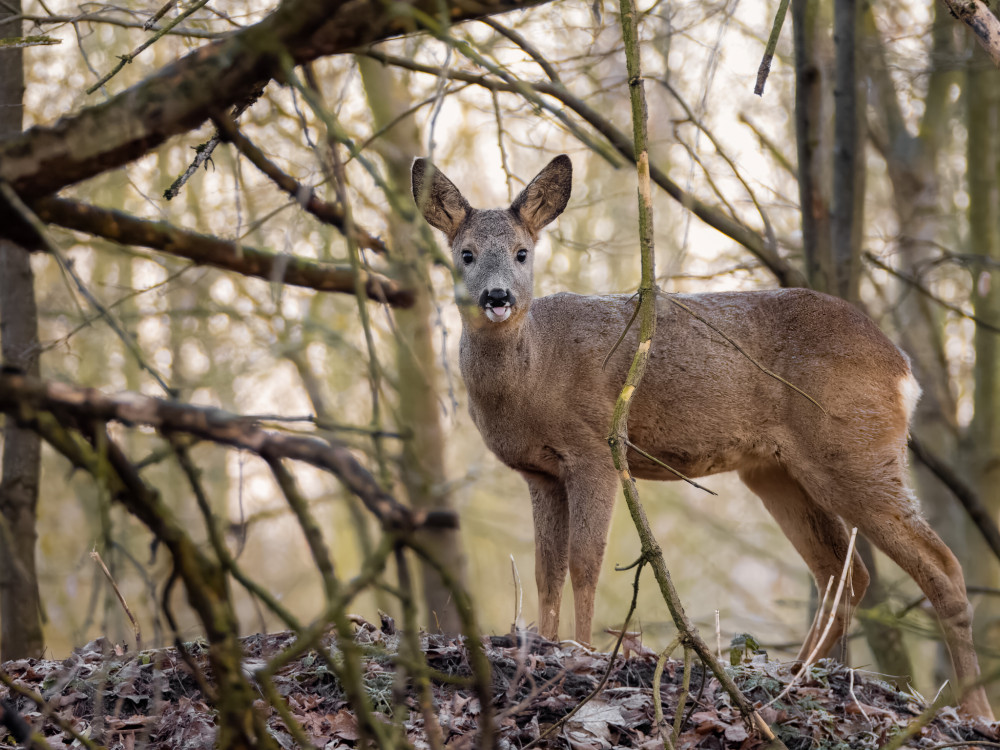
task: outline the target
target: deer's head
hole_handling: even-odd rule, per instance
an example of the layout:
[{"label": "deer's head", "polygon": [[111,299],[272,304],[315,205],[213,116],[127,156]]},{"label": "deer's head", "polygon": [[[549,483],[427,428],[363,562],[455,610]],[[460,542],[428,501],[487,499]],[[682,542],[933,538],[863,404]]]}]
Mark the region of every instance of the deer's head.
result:
[{"label": "deer's head", "polygon": [[426,220],[447,235],[454,263],[459,272],[462,287],[455,291],[466,322],[477,328],[506,326],[521,319],[528,309],[532,297],[534,251],[541,229],[557,217],[566,207],[571,191],[572,166],[568,156],[560,155],[551,161],[516,198],[508,209],[473,209],[455,185],[425,159],[415,159],[412,169],[412,191],[416,202]]}]

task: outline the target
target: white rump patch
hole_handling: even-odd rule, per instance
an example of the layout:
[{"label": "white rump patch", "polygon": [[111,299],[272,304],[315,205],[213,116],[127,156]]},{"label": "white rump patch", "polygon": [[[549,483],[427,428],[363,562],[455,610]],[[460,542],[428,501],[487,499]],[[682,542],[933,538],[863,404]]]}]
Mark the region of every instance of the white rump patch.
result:
[{"label": "white rump patch", "polygon": [[909,373],[899,381],[899,390],[903,407],[908,419],[912,417],[921,394],[922,390],[912,373]]}]

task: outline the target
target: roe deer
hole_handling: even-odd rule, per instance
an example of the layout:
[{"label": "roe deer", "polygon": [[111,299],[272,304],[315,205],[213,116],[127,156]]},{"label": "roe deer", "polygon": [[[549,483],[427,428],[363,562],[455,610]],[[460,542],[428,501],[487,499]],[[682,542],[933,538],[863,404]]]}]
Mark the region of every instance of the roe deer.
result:
[{"label": "roe deer", "polygon": [[[678,295],[685,305],[718,327],[763,365],[815,398],[828,413],[777,380],[764,374],[726,339],[669,301],[659,300],[657,331],[645,377],[632,401],[628,431],[632,443],[691,478],[732,470],[761,500],[808,565],[820,589],[840,573],[849,544],[848,524],[856,527],[915,579],[937,612],[960,683],[976,680],[979,670],[971,632],[971,611],[959,562],[923,518],[906,478],[906,443],[909,419],[920,392],[906,357],[867,316],[840,299],[804,289]],[[595,591],[619,482],[607,441],[613,409],[634,351],[635,330],[602,368],[602,363],[631,319],[637,301],[628,295],[584,296],[564,292],[533,300],[533,258],[540,231],[564,210],[571,192],[572,162],[564,154],[551,161],[506,209],[474,210],[453,183],[422,158],[412,166],[412,191],[426,221],[446,234],[461,282],[457,291],[463,320],[459,362],[469,395],[471,416],[489,449],[527,480],[533,509],[540,634],[557,639],[561,596],[568,569],[573,587],[577,641],[590,641]],[[847,629],[846,614],[860,602],[870,578],[857,552],[853,564],[853,589],[823,643],[818,643],[824,623],[816,623],[806,637],[799,659],[818,648],[825,655]],[[675,476],[631,449],[628,458],[633,476],[671,481]],[[993,716],[982,687],[967,693],[962,708],[973,715]]]}]

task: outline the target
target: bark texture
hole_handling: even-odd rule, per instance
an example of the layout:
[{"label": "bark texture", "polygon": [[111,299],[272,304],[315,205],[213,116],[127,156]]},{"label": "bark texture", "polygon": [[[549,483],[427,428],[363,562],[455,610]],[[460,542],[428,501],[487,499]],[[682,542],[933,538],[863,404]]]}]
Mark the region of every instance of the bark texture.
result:
[{"label": "bark texture", "polygon": [[[3,432],[2,477],[0,481],[0,511],[3,526],[0,530],[0,660],[42,656],[44,647],[39,592],[35,565],[36,513],[39,491],[40,461],[40,439],[35,433],[23,430],[11,420],[5,420]],[[39,352],[34,282],[28,254],[9,240],[0,239],[0,344],[3,365],[36,377],[39,373]],[[23,51],[19,49],[0,49],[0,139],[20,132],[22,128],[23,74]],[[0,38],[21,36],[21,22],[10,17],[20,13],[20,0],[13,0],[0,7]]]}]

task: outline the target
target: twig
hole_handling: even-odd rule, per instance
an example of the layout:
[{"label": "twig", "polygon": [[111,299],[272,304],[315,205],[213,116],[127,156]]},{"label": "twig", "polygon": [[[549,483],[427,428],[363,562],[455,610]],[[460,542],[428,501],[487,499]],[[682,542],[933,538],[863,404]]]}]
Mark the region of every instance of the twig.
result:
[{"label": "twig", "polygon": [[480,639],[480,632],[470,596],[451,569],[441,563],[422,541],[410,534],[406,543],[436,572],[445,588],[450,592],[455,605],[455,609],[461,622],[469,663],[473,673],[473,688],[480,703],[478,747],[482,750],[495,750],[496,730],[492,700],[492,681],[491,666]]},{"label": "twig", "polygon": [[270,591],[248,577],[238,565],[229,550],[200,480],[198,470],[191,458],[187,447],[175,433],[167,436],[172,451],[189,482],[208,530],[209,541],[224,568],[252,595],[262,602],[291,629],[298,633],[302,632],[302,625],[294,615],[278,601]]},{"label": "twig", "polygon": [[852,668],[848,668],[849,674],[849,694],[857,706],[865,720],[871,725],[872,723],[870,718],[854,692],[854,682],[855,670]]},{"label": "twig", "polygon": [[750,362],[762,372],[787,386],[814,404],[824,415],[828,414],[827,410],[815,399],[807,393],[760,363],[749,354],[733,339],[712,323],[678,300],[674,295],[662,292],[658,292],[673,304],[681,308],[722,337]]},{"label": "twig", "polygon": [[147,31],[152,30],[155,24],[159,20],[177,4],[178,0],[167,0],[167,2],[152,16],[143,24],[143,28]]},{"label": "twig", "polygon": [[977,326],[993,333],[1000,333],[1000,327],[994,325],[971,313],[967,312],[958,306],[943,300],[931,291],[917,279],[907,274],[894,269],[877,258],[873,253],[865,251],[864,258],[877,267],[905,282],[917,291],[929,299],[948,310],[976,323]]},{"label": "twig", "polygon": [[597,686],[568,712],[544,731],[534,740],[526,745],[522,750],[528,750],[553,734],[562,727],[587,703],[600,694],[608,680],[613,669],[618,654],[625,636],[628,631],[628,626],[636,608],[638,597],[640,576],[646,562],[645,558],[641,557],[637,561],[637,567],[633,583],[633,594],[629,609],[617,640],[608,660],[608,666]]},{"label": "twig", "polygon": [[521,630],[523,626],[522,615],[523,591],[519,574],[514,556],[511,553],[510,558],[512,570],[512,575],[515,591],[515,610],[514,625],[515,631]]},{"label": "twig", "polygon": [[[21,19],[37,25],[50,24],[70,24],[76,27],[81,23],[99,23],[126,28],[139,28],[149,31],[156,31],[160,29],[154,27],[146,28],[144,23],[105,16],[102,11],[70,15],[64,14],[35,15],[31,14],[22,14]],[[187,28],[175,28],[168,31],[170,35],[182,36],[201,39],[216,39],[224,35],[224,32],[216,32]],[[95,77],[99,77],[100,73],[90,68]]]},{"label": "twig", "polygon": [[431,750],[444,750],[444,741],[441,726],[435,713],[426,657],[421,650],[420,635],[417,617],[417,607],[414,597],[413,584],[409,569],[405,548],[401,545],[397,545],[394,553],[398,578],[401,591],[404,595],[402,599],[404,621],[400,649],[407,651],[410,662],[408,669],[424,724],[425,735]]},{"label": "twig", "polygon": [[[60,729],[89,750],[105,750],[105,748],[88,737],[81,734],[53,708],[49,704],[42,696],[14,681],[5,670],[0,669],[0,682],[7,687],[10,693],[15,693],[28,699],[38,707],[40,713],[60,727]],[[32,733],[27,743],[30,750],[47,750],[50,746],[36,734]]]},{"label": "twig", "polygon": [[280,488],[297,519],[306,540],[315,565],[322,578],[324,591],[329,602],[338,591],[333,563],[319,523],[315,519],[305,498],[300,491],[294,477],[284,466],[280,457],[265,451],[260,454],[268,464]]},{"label": "twig", "polygon": [[[677,103],[681,106],[690,122],[709,139],[719,157],[726,163],[733,175],[743,187],[758,213],[764,226],[764,239],[775,254],[777,253],[777,242],[774,230],[767,211],[757,197],[755,192],[738,167],[735,161],[729,156],[725,147],[715,136],[711,129],[699,118],[676,89],[665,78],[656,78],[657,82],[668,91]],[[691,156],[697,159],[697,153]]]},{"label": "twig", "polygon": [[203,7],[210,0],[197,0],[194,4],[158,31],[146,41],[130,53],[119,57],[119,63],[97,82],[86,90],[87,95],[92,94],[104,85],[126,65],[131,63],[137,56],[184,20]]},{"label": "twig", "polygon": [[780,0],[779,6],[776,12],[772,27],[758,71],[754,92],[757,96],[762,96],[767,78],[769,74],[772,60],[775,52],[778,39],[786,16],[789,0]]},{"label": "twig", "polygon": [[164,192],[164,198],[169,201],[178,195],[180,190],[193,175],[197,172],[199,168],[210,160],[215,149],[221,141],[221,135],[216,131],[207,141],[194,147],[195,157],[184,172],[176,178]]},{"label": "twig", "polygon": [[97,550],[93,549],[90,554],[91,559],[95,560],[100,566],[111,585],[121,605],[129,619],[133,627],[136,644],[136,651],[142,651],[142,645],[141,629],[139,623],[127,603],[114,578]]},{"label": "twig", "polygon": [[[338,148],[343,145],[366,166],[392,203],[395,192],[389,189],[381,175],[370,163],[354,150],[334,113],[324,106],[320,93],[320,89],[309,66],[305,66],[306,82],[301,81],[289,56],[282,58],[286,80],[299,93],[326,128],[327,148],[325,153],[315,150],[328,182],[332,183],[342,210],[350,264],[357,274],[361,273],[361,260],[356,236],[353,214],[347,195],[347,177]],[[387,487],[391,482],[384,446],[377,433],[382,429],[382,369],[375,345],[370,315],[365,304],[365,292],[362,284],[356,284],[355,292],[368,358],[368,376],[371,399],[371,414],[370,425],[373,429],[372,444],[381,483]]]},{"label": "twig", "polygon": [[14,49],[61,44],[62,40],[44,35],[35,35],[33,36],[24,36],[4,38],[0,38],[0,49]]},{"label": "twig", "polygon": [[942,460],[929,451],[923,443],[911,434],[908,439],[908,446],[914,456],[944,484],[959,501],[982,535],[995,556],[1000,560],[1000,530],[993,516],[973,489],[949,466]]},{"label": "twig", "polygon": [[170,388],[160,375],[147,361],[132,336],[127,333],[110,312],[90,291],[54,241],[50,238],[45,226],[39,218],[20,198],[7,182],[0,181],[0,192],[13,209],[33,227],[46,249],[57,261],[59,265],[74,282],[80,292],[108,323],[112,329],[135,359],[141,368],[147,371],[167,394],[172,397],[176,395],[174,389]]},{"label": "twig", "polygon": [[[602,363],[602,371],[605,369],[611,358],[624,340],[638,316],[640,308],[639,304],[636,304],[632,315],[621,334],[606,356]],[[634,299],[638,295],[633,295],[630,300]]]},{"label": "twig", "polygon": [[777,144],[768,137],[745,113],[740,113],[739,118],[740,122],[744,123],[754,134],[765,149],[772,154],[772,155],[785,172],[792,177],[797,177],[797,172],[795,167]]},{"label": "twig", "polygon": [[704,491],[713,496],[717,496],[719,494],[701,485],[677,470],[633,444],[630,440],[626,439],[625,442],[627,446],[631,448],[644,457],[678,477],[680,479],[695,487]]},{"label": "twig", "polygon": [[513,42],[532,58],[552,82],[560,82],[560,77],[557,71],[547,57],[543,54],[522,35],[514,29],[505,26],[493,18],[487,17],[481,21]]},{"label": "twig", "polygon": [[684,707],[690,692],[690,688],[691,672],[693,661],[692,657],[694,652],[692,648],[685,646],[684,653],[684,671],[682,682],[681,690],[678,696],[677,704],[674,717],[672,735],[673,744],[677,744],[684,722]]},{"label": "twig", "polygon": [[[268,159],[256,145],[240,132],[235,123],[229,116],[219,115],[212,118],[221,137],[235,146],[238,151],[282,190],[296,200],[300,206],[321,221],[335,227],[343,234],[349,230],[345,206],[331,203],[323,200],[316,195],[315,188],[301,184]],[[388,251],[383,241],[354,224],[352,228],[355,236],[355,240],[359,246],[385,255]]]},{"label": "twig", "polygon": [[[207,142],[194,147],[196,155],[183,174],[178,176],[174,181],[164,192],[164,198],[169,201],[178,195],[180,190],[202,165],[210,161],[214,151],[223,138],[217,129]],[[268,81],[264,80],[256,82],[248,87],[248,92],[239,99],[233,106],[230,115],[233,121],[237,120],[244,112],[252,106],[263,93]]]},{"label": "twig", "polygon": [[639,327],[638,342],[629,371],[616,403],[608,441],[630,513],[642,542],[642,557],[653,569],[662,594],[678,630],[716,677],[733,701],[747,725],[757,730],[772,749],[785,747],[716,660],[687,617],[666,566],[662,551],[654,537],[640,499],[635,480],[630,472],[627,458],[628,416],[630,403],[644,373],[656,327],[656,297],[650,162],[647,146],[647,112],[640,64],[637,15],[632,0],[619,0],[622,35],[625,48],[632,114],[633,134],[631,149],[637,168],[640,248],[642,273],[639,289]]},{"label": "twig", "polygon": [[715,626],[717,646],[717,658],[721,660],[722,656],[722,646],[721,627],[720,610],[716,609],[715,612]]},{"label": "twig", "polygon": [[[676,637],[659,655],[654,671],[652,683],[652,694],[654,709],[654,716],[655,724],[662,737],[665,750],[675,750],[670,730],[666,729],[662,707],[661,690],[661,681],[666,660],[680,642],[680,638]],[[684,653],[687,654],[687,648]]]},{"label": "twig", "polygon": [[[801,677],[806,673],[818,654],[823,643],[837,618],[839,605],[844,589],[852,568],[854,552],[858,529],[854,527],[851,533],[844,564],[835,594],[831,604],[831,610],[825,628],[799,670],[793,677],[782,691],[766,705],[770,706],[787,694]],[[810,635],[815,629],[810,628]]]}]

